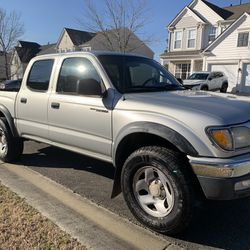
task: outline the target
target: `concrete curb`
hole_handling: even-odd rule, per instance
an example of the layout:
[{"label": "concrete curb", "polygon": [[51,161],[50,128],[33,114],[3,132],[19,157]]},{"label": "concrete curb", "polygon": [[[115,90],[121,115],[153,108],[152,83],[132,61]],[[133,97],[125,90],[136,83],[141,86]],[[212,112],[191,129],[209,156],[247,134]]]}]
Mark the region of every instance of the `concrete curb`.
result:
[{"label": "concrete curb", "polygon": [[86,199],[76,194],[57,183],[26,167],[22,167],[9,164],[2,164],[0,168],[0,181],[20,196],[26,199],[29,204],[35,208],[76,239],[89,249],[174,249],[178,250],[183,248],[172,244],[163,238],[124,219],[104,208],[100,207]]}]

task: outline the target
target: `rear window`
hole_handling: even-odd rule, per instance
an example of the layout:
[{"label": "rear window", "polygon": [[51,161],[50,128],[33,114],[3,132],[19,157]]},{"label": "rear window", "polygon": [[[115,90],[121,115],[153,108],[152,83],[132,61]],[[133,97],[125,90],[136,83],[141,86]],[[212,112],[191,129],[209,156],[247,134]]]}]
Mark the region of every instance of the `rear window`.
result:
[{"label": "rear window", "polygon": [[50,59],[48,60],[44,60],[36,61],[33,65],[30,72],[27,82],[27,86],[32,90],[37,91],[47,91],[49,86],[50,79],[53,66],[54,60]]}]

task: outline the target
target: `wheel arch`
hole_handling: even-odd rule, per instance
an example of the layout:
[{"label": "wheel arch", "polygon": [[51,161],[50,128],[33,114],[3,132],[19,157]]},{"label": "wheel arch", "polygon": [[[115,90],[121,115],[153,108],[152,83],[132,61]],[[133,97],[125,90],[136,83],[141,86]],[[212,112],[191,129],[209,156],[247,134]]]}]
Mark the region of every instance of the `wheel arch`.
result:
[{"label": "wheel arch", "polygon": [[14,122],[14,120],[10,112],[9,111],[4,105],[0,104],[0,118],[5,118],[8,124],[12,134],[14,137],[18,137],[18,135]]},{"label": "wheel arch", "polygon": [[118,195],[121,191],[120,184],[120,180],[122,168],[125,161],[128,156],[133,152],[141,147],[153,145],[157,146],[161,146],[177,151],[186,155],[198,156],[198,153],[188,140],[180,134],[174,130],[170,128],[163,125],[149,122],[139,122],[128,126],[119,134],[113,148],[113,163],[116,168],[115,174],[112,194],[112,198]]}]

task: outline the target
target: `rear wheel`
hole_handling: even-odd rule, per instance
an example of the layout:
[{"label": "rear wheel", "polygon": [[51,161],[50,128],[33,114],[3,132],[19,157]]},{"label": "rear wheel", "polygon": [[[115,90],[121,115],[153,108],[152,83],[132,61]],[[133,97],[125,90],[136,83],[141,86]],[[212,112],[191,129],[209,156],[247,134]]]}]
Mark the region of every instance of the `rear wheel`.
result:
[{"label": "rear wheel", "polygon": [[165,233],[169,235],[173,235],[182,232],[188,225],[190,221],[193,204],[193,192],[192,187],[189,182],[190,179],[185,168],[186,164],[181,155],[177,153],[164,148],[156,147],[144,147],[132,153],[125,163],[122,172],[122,187],[124,198],[129,208],[133,214],[141,223],[158,232]]},{"label": "rear wheel", "polygon": [[23,151],[23,141],[19,138],[17,138],[13,137],[7,122],[5,118],[1,118],[0,121],[0,160],[4,161],[5,162],[11,162],[18,159],[22,153]]},{"label": "rear wheel", "polygon": [[228,88],[228,83],[223,83],[221,88],[220,91],[222,93],[226,93]]}]

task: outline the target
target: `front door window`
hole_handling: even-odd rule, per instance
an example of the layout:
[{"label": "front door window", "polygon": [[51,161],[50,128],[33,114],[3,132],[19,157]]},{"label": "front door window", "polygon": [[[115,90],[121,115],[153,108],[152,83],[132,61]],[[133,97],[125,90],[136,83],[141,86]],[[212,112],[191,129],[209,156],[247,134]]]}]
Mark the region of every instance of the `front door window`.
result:
[{"label": "front door window", "polygon": [[175,77],[178,78],[179,78],[183,80],[187,79],[187,78],[190,74],[191,64],[187,63],[188,64],[176,64],[175,71]]}]

